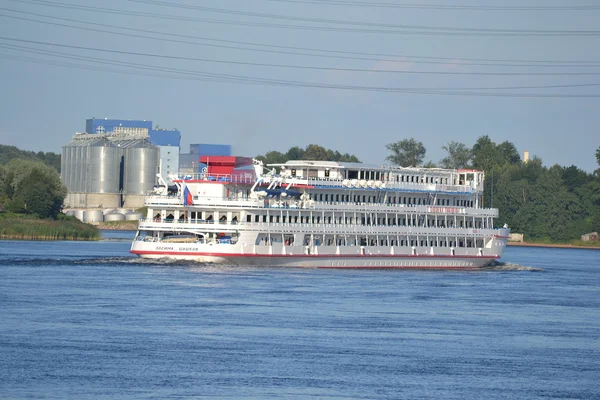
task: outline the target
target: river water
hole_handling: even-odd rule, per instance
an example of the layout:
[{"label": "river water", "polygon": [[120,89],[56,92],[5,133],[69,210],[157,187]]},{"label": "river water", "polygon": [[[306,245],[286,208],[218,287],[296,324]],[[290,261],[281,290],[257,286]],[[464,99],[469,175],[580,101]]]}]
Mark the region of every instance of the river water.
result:
[{"label": "river water", "polygon": [[75,398],[79,399],[148,398],[218,398],[375,399],[390,398],[497,399],[591,399],[600,397],[600,250],[507,248],[502,264],[479,271],[318,270],[219,267],[187,263],[145,262],[128,255],[130,232],[108,232],[101,242],[56,242],[0,241],[0,398]]}]

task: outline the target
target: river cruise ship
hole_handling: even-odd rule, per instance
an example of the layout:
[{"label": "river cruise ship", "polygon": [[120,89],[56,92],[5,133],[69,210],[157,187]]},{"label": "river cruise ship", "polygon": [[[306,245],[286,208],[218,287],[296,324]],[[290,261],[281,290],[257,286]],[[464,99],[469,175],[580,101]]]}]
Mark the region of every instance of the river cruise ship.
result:
[{"label": "river cruise ship", "polygon": [[160,187],[146,198],[147,216],[139,221],[139,226],[131,247],[132,253],[144,258],[163,258],[232,265],[285,267],[467,269],[482,267],[501,257],[510,231],[506,225],[496,228],[498,210],[483,207],[484,171],[462,169],[454,170],[435,168],[407,168],[356,163],[302,160],[264,166],[260,161],[239,157],[202,157],[200,161],[209,165],[198,174],[178,177],[173,186]]}]

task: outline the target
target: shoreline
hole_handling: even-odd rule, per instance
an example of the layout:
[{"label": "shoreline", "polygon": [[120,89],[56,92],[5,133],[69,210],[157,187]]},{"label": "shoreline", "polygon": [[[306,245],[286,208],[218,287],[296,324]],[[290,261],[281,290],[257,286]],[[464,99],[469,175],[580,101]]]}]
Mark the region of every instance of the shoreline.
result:
[{"label": "shoreline", "polygon": [[531,247],[554,248],[578,249],[600,250],[600,246],[583,246],[568,244],[551,244],[539,243],[517,242],[507,242],[507,246],[522,247]]}]

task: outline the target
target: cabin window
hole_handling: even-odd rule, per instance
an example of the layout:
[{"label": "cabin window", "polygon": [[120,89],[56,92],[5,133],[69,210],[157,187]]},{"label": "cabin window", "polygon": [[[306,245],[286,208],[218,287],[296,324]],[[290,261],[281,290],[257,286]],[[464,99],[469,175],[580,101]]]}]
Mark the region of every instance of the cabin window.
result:
[{"label": "cabin window", "polygon": [[325,177],[327,177],[327,179],[330,175],[330,173],[329,169],[326,169],[325,172]]},{"label": "cabin window", "polygon": [[263,215],[263,221],[261,222],[266,223],[267,221],[267,216],[265,215]]},{"label": "cabin window", "polygon": [[294,177],[296,176],[296,169],[291,169],[291,176]]},{"label": "cabin window", "polygon": [[247,215],[246,222],[251,222],[252,216],[251,215]]}]

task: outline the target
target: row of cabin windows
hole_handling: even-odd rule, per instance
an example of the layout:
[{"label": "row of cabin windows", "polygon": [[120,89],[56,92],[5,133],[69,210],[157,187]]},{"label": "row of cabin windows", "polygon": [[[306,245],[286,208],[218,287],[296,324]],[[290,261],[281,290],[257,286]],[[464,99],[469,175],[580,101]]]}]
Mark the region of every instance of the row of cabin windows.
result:
[{"label": "row of cabin windows", "polygon": [[[422,176],[418,175],[396,175],[391,179],[396,182],[413,183],[422,183],[449,184],[449,178],[445,177]],[[377,171],[348,171],[347,179],[356,179],[367,180],[386,181],[390,180],[390,173]],[[329,177],[329,170],[325,170],[325,176]],[[295,175],[295,171],[293,170],[293,175]]]},{"label": "row of cabin windows", "polygon": [[[337,217],[327,216],[322,218],[321,216],[307,216],[265,215],[254,215],[254,222],[273,223],[281,223],[322,224],[322,220],[324,224],[359,225],[405,226],[423,227],[448,227],[473,228],[484,229],[488,228],[486,220],[476,220],[475,222],[471,219],[465,221],[462,219],[456,221],[456,226],[454,219],[449,219],[446,226],[446,221],[443,219],[434,220],[436,219],[412,218],[380,218],[362,217],[358,218],[348,217]],[[252,222],[252,215],[246,215],[247,222]]]},{"label": "row of cabin windows", "polygon": [[[308,195],[311,200],[325,202],[330,202],[378,203],[382,203],[383,196],[354,195],[344,194],[330,194],[317,193]],[[417,197],[406,197],[390,196],[387,200],[388,204],[431,205],[434,199],[419,198]],[[456,200],[456,206],[473,207],[473,200]],[[437,199],[437,205],[450,205],[451,199],[447,198],[445,199]]]},{"label": "row of cabin windows", "polygon": [[[353,238],[346,239],[342,238],[338,238],[335,242],[331,237],[322,242],[320,238],[314,238],[314,245],[319,246],[356,246],[358,242],[358,246],[398,246],[402,247],[406,246],[417,247],[466,247],[470,248],[477,247],[484,247],[484,243],[483,239],[435,240],[399,239],[375,239],[359,238],[358,241]],[[267,245],[278,241],[277,238],[271,238],[271,242],[267,237],[263,237],[257,244]],[[285,242],[286,245],[293,245],[293,240],[287,239]],[[306,246],[310,245],[310,239],[305,239],[303,245]]]}]

